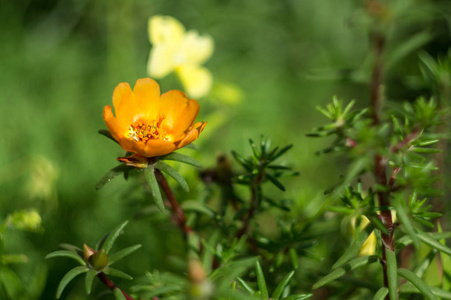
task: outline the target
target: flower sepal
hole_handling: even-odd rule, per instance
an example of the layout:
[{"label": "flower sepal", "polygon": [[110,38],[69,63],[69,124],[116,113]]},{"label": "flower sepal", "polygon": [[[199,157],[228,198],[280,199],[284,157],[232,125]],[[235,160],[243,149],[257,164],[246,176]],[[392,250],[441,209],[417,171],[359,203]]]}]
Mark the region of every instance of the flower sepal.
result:
[{"label": "flower sepal", "polygon": [[128,166],[129,166],[140,169],[144,169],[148,167],[150,163],[151,163],[156,160],[155,159],[151,159],[138,154],[132,154],[134,155],[123,157],[118,157],[117,160],[124,163]]}]

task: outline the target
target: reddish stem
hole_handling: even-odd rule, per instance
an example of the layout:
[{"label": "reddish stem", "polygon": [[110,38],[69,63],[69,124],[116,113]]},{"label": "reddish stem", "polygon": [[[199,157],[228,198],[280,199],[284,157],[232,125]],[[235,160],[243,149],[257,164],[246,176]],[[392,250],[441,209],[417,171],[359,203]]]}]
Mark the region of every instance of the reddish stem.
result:
[{"label": "reddish stem", "polygon": [[105,273],[101,272],[97,274],[97,276],[104,285],[114,292],[115,289],[119,289],[127,300],[135,300],[134,298],[130,296],[125,292],[123,291],[118,287],[109,279]]},{"label": "reddish stem", "polygon": [[[372,115],[374,127],[380,125],[381,121],[381,114],[383,105],[382,100],[383,63],[382,57],[383,55],[385,44],[385,39],[381,33],[374,33],[373,38],[373,43],[375,55],[375,63],[373,69],[371,83],[371,95]],[[383,264],[384,286],[388,288],[388,277],[386,261],[386,253],[387,249],[394,251],[394,242],[393,238],[394,226],[390,210],[388,209],[390,205],[389,196],[389,192],[383,191],[379,191],[377,194],[379,204],[382,209],[379,217],[384,225],[388,229],[388,234],[382,233],[381,234],[383,244],[382,253],[384,263]],[[386,167],[387,159],[379,154],[375,154],[374,159],[374,172],[375,180],[378,185],[385,186],[389,184],[386,173]],[[388,300],[389,296],[387,295],[386,299]]]},{"label": "reddish stem", "polygon": [[397,144],[390,148],[390,152],[392,153],[396,153],[402,149],[404,147],[417,138],[421,132],[422,131],[418,129],[414,129],[410,134],[405,137],[405,139],[397,143]]},{"label": "reddish stem", "polygon": [[166,195],[169,202],[172,208],[172,218],[176,225],[181,229],[185,236],[193,230],[186,224],[186,218],[184,212],[181,208],[176,199],[167,181],[161,171],[155,168],[155,175],[161,187]]},{"label": "reddish stem", "polygon": [[260,185],[262,181],[262,173],[261,173],[257,175],[257,176],[254,180],[251,186],[251,192],[250,207],[248,213],[243,221],[243,226],[237,233],[237,238],[239,238],[246,234],[249,229],[250,223],[253,217],[255,211],[257,207],[257,201]]}]

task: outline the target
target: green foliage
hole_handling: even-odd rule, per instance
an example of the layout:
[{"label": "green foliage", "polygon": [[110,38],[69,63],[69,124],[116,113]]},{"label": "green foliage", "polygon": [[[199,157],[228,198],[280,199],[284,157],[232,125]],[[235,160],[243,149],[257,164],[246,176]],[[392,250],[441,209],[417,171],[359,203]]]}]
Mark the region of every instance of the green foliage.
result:
[{"label": "green foliage", "polygon": [[[58,287],[56,295],[57,299],[59,299],[67,285],[76,277],[86,272],[85,281],[85,290],[88,295],[91,293],[93,282],[96,276],[100,278],[106,274],[112,276],[130,280],[133,279],[131,276],[119,270],[109,267],[114,263],[131,254],[140,248],[142,245],[135,245],[121,250],[115,253],[109,258],[107,255],[124,228],[128,224],[128,220],[119,225],[112,231],[100,240],[97,245],[97,252],[85,245],[83,251],[79,248],[73,245],[63,244],[61,246],[69,250],[61,250],[53,252],[47,255],[45,259],[60,257],[67,257],[75,260],[82,266],[78,266],[69,271],[61,280]],[[116,291],[113,291],[117,297]],[[119,293],[123,296],[122,292]]]},{"label": "green foliage", "polygon": [[[121,291],[131,291],[134,299],[261,299],[261,279],[267,284],[264,296],[273,299],[384,299],[390,290],[383,286],[384,249],[390,235],[393,239],[397,263],[415,274],[393,267],[400,284],[396,293],[399,300],[431,298],[451,299],[449,206],[444,199],[449,199],[449,147],[443,139],[449,138],[449,101],[451,93],[450,1],[415,0],[321,1],[154,1],[1,1],[0,10],[0,116],[1,135],[0,152],[0,299],[53,299],[61,277],[78,264],[85,269],[85,287],[68,282],[60,298],[81,299],[127,299]],[[184,149],[150,161],[141,170],[125,163],[114,168],[114,159],[125,151],[95,133],[95,129],[105,127],[101,115],[102,106],[110,104],[112,91],[119,82],[133,82],[146,75],[146,63],[151,46],[148,41],[147,19],[160,13],[177,17],[186,28],[210,35],[215,41],[215,54],[203,65],[214,74],[213,93],[200,99],[199,119],[209,123],[196,143],[199,153]],[[125,219],[131,220],[125,236],[117,237],[126,225],[100,240],[95,259],[86,261],[83,249],[66,244],[46,257],[69,257],[43,262],[44,255],[64,240],[79,245],[98,237]],[[379,263],[362,265],[311,292],[312,284],[359,258],[362,249],[371,250]],[[115,281],[119,287],[105,293],[103,283],[95,284],[97,269],[134,281]],[[184,215],[176,214],[155,171],[171,177],[168,184]],[[158,81],[162,92],[184,88],[172,74]],[[266,141],[252,141],[248,156],[245,139],[263,133],[279,145],[295,145],[277,148]],[[381,180],[375,172],[377,156],[382,158],[387,181]],[[378,107],[367,107],[378,90],[380,94]],[[195,272],[192,261],[199,260],[204,272]],[[324,125],[314,112],[315,106],[327,119]],[[325,139],[307,139],[304,134],[314,127],[311,136]],[[99,133],[116,142],[108,131],[100,129]],[[375,80],[375,66],[380,66],[380,80]],[[394,215],[391,226],[386,218],[392,210]],[[428,286],[415,286],[417,277]],[[379,122],[374,121],[374,112],[380,112]],[[226,155],[233,149],[234,162]],[[439,217],[444,229],[437,229]],[[35,160],[36,155],[44,159],[38,164]],[[325,102],[334,94],[331,105]],[[254,268],[258,259],[260,273]],[[128,275],[109,266],[126,271]]]}]

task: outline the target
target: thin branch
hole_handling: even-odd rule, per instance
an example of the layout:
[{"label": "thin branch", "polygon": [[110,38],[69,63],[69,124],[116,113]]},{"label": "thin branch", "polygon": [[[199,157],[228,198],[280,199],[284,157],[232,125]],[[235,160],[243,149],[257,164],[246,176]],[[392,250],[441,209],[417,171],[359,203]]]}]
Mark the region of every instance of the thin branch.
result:
[{"label": "thin branch", "polygon": [[246,234],[249,229],[250,223],[253,217],[255,211],[257,207],[257,204],[260,191],[260,185],[262,181],[262,176],[263,170],[260,170],[260,173],[257,175],[252,183],[251,188],[251,192],[250,207],[248,213],[243,221],[243,225],[242,227],[237,233],[236,237],[239,238]]},{"label": "thin branch", "polygon": [[112,291],[116,290],[114,289],[119,289],[127,300],[135,300],[134,298],[130,296],[125,292],[118,287],[109,279],[105,273],[101,272],[97,274],[97,276],[103,284],[107,287]]},{"label": "thin branch", "polygon": [[408,135],[404,138],[404,140],[398,142],[397,144],[390,148],[390,152],[392,153],[396,153],[398,152],[404,147],[410,143],[417,138],[418,138],[422,131],[419,129],[415,129]]},{"label": "thin branch", "polygon": [[[373,125],[376,126],[380,125],[381,121],[381,114],[383,105],[382,101],[383,63],[382,58],[385,46],[385,37],[380,33],[375,32],[373,36],[373,42],[375,57],[375,63],[373,67],[371,82],[371,101]],[[384,286],[388,288],[388,275],[386,262],[386,253],[387,249],[394,251],[394,241],[393,236],[394,228],[391,211],[387,209],[388,210],[382,210],[379,217],[384,225],[388,229],[388,234],[381,233],[382,241],[383,245],[382,250],[383,264]],[[388,186],[389,182],[386,173],[387,159],[377,153],[374,157],[374,175],[376,183],[382,186]],[[380,207],[390,207],[389,192],[383,191],[378,191],[377,195]],[[386,299],[388,300],[389,296],[387,295]]]},{"label": "thin branch", "polygon": [[155,175],[161,187],[166,195],[169,202],[172,208],[172,218],[176,225],[181,229],[185,236],[193,230],[186,224],[186,217],[183,210],[178,203],[166,179],[159,169],[155,169]]}]

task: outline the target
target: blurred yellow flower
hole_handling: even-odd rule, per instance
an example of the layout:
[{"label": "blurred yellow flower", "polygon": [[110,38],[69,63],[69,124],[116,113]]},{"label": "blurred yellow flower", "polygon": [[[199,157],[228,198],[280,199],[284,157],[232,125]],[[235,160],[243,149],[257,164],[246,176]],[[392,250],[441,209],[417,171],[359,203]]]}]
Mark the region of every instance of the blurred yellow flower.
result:
[{"label": "blurred yellow flower", "polygon": [[111,105],[104,107],[103,117],[110,132],[116,141],[127,151],[146,157],[152,157],[165,155],[185,146],[196,140],[206,125],[206,122],[194,122],[199,110],[199,103],[193,99],[188,99],[186,94],[180,91],[174,90],[165,93],[160,96],[160,87],[155,81],[149,78],[138,79],[132,92],[129,83],[120,83],[115,89],[113,95],[113,104],[116,116],[114,116]]},{"label": "blurred yellow flower", "polygon": [[153,46],[150,52],[147,69],[148,76],[158,79],[162,78],[173,72],[177,74],[187,93],[192,97],[198,98],[207,95],[212,87],[213,79],[212,75],[209,70],[201,66],[213,53],[214,45],[212,38],[208,35],[200,36],[197,31],[193,30],[186,31],[183,25],[174,17],[157,15],[150,18],[148,24],[149,35],[150,41]]}]

